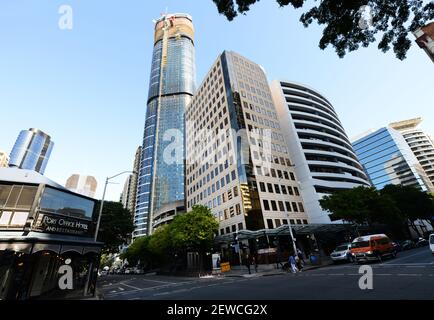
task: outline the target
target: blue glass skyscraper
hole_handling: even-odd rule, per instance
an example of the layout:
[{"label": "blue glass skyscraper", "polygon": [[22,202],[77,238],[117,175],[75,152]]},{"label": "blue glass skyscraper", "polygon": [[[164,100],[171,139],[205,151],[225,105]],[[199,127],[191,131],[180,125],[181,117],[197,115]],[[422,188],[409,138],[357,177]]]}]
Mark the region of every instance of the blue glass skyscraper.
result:
[{"label": "blue glass skyscraper", "polygon": [[9,164],[10,167],[16,167],[22,169],[38,171],[40,174],[44,174],[54,144],[51,140],[50,136],[39,130],[31,128],[32,129],[21,131],[11,152]]},{"label": "blue glass skyscraper", "polygon": [[425,172],[402,135],[395,129],[389,127],[385,127],[366,135],[353,142],[354,149],[360,161],[368,175],[373,185],[379,190],[390,184],[408,186],[412,186],[428,192],[433,192],[434,188]]},{"label": "blue glass skyscraper", "polygon": [[[185,206],[184,185],[184,133],[185,121],[184,114],[186,107],[190,102],[195,90],[195,63],[194,28],[191,16],[184,14],[166,14],[156,21],[154,45],[144,133],[142,156],[138,182],[134,237],[138,237],[152,233],[154,219],[164,219],[168,221],[176,214],[184,210]],[[178,161],[173,161],[166,154],[175,143]]]}]

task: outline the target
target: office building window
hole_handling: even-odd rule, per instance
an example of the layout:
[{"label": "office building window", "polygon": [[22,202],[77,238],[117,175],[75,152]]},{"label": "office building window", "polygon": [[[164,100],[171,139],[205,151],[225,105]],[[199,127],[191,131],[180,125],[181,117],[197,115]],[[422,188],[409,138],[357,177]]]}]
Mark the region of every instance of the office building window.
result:
[{"label": "office building window", "polygon": [[264,210],[269,211],[270,211],[270,207],[269,202],[268,200],[263,200]]},{"label": "office building window", "polygon": [[238,187],[234,187],[233,191],[234,195],[234,197],[237,197],[238,195]]},{"label": "office building window", "polygon": [[268,229],[274,229],[273,222],[273,220],[271,219],[267,219],[267,223]]},{"label": "office building window", "polygon": [[236,204],[236,214],[239,215],[241,214],[241,209],[240,204]]},{"label": "office building window", "polygon": [[292,210],[290,202],[286,201],[285,203],[286,209],[286,211],[291,212],[292,212]]},{"label": "office building window", "polygon": [[278,195],[279,194],[281,193],[280,190],[280,186],[276,184],[274,185],[275,191]]},{"label": "office building window", "polygon": [[298,204],[300,212],[305,212],[303,204],[300,202]]}]

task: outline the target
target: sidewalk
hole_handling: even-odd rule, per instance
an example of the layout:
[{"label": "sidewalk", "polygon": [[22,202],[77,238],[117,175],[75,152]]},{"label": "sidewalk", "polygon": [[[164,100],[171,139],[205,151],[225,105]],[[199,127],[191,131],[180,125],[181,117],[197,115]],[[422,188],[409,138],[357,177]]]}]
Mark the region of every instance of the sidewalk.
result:
[{"label": "sidewalk", "polygon": [[[269,264],[267,265],[259,265],[257,274],[253,265],[251,268],[251,273],[250,275],[246,266],[233,266],[230,272],[224,273],[223,276],[228,277],[239,277],[250,278],[268,276],[272,276],[286,274],[288,273],[280,268],[278,270],[275,264]],[[328,266],[333,264],[332,259],[323,261],[320,265],[312,265],[308,262],[303,269],[303,273],[308,271],[317,269]]]}]

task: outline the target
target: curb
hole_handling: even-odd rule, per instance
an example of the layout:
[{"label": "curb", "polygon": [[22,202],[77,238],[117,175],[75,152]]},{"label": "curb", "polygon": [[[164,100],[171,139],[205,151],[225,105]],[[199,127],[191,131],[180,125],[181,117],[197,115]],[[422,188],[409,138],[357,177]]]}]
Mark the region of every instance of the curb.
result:
[{"label": "curb", "polygon": [[[246,274],[232,275],[224,275],[224,277],[228,277],[228,278],[232,277],[245,278],[266,277],[282,275],[287,274],[287,272],[283,271],[275,271],[277,272],[268,273],[257,275],[253,274],[253,276],[251,275]],[[331,264],[324,264],[326,265],[312,266],[306,269],[303,269],[303,272],[310,272],[308,271],[319,269],[325,267],[333,265]]]}]

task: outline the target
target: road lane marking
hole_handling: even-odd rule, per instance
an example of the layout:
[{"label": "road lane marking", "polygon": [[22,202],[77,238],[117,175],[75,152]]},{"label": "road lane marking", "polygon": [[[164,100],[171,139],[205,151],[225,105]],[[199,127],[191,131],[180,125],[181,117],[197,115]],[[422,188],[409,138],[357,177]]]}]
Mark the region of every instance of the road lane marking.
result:
[{"label": "road lane marking", "polygon": [[127,283],[121,283],[121,285],[131,288],[135,290],[141,290],[141,288],[140,288],[126,284]]},{"label": "road lane marking", "polygon": [[159,281],[156,280],[140,279],[143,281],[151,282],[160,283],[168,284],[177,283],[175,282]]}]

